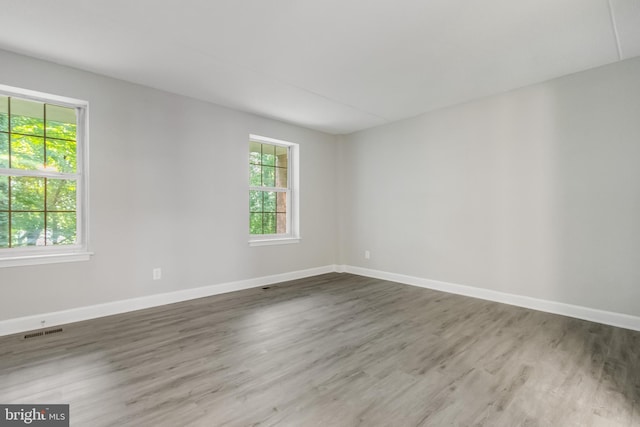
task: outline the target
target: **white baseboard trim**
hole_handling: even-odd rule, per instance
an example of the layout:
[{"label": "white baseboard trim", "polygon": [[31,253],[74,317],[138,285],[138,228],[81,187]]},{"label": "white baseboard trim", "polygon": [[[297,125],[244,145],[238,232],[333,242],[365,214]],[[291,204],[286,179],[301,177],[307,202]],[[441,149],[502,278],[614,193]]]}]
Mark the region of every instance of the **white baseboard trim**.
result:
[{"label": "white baseboard trim", "polygon": [[488,289],[456,284],[370,269],[346,265],[337,265],[335,271],[341,271],[362,276],[380,279],[461,295],[547,312],[633,330],[640,331],[640,317],[586,307],[506,293]]},{"label": "white baseboard trim", "polygon": [[571,317],[633,330],[640,331],[640,317],[547,300],[512,294],[481,288],[427,279],[395,273],[346,265],[329,265],[320,267],[249,279],[159,294],[54,312],[11,319],[0,321],[0,336],[42,329],[41,321],[45,321],[45,328],[148,308],[215,295],[247,289],[334,272],[347,273],[390,281],[517,306]]},{"label": "white baseboard trim", "polygon": [[5,320],[0,322],[0,336],[35,330],[43,328],[41,321],[45,321],[44,328],[133,311],[153,307],[230,292],[257,287],[329,273],[338,270],[334,264],[320,267],[255,278],[189,289],[117,301],[60,311]]}]

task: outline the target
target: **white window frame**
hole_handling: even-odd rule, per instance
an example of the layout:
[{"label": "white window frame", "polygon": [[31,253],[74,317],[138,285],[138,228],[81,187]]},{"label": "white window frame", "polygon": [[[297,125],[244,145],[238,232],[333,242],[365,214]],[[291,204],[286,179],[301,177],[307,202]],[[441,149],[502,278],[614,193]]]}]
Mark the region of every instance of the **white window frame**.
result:
[{"label": "white window frame", "polygon": [[89,260],[92,253],[88,251],[88,132],[88,121],[89,105],[86,101],[19,88],[4,85],[0,85],[0,95],[14,97],[66,107],[75,108],[77,113],[76,143],[77,157],[75,174],[66,174],[48,171],[27,171],[16,169],[4,168],[0,169],[0,176],[29,176],[51,178],[67,178],[71,176],[76,180],[76,245],[18,247],[14,248],[0,248],[0,268]]},{"label": "white window frame", "polygon": [[[287,147],[289,152],[288,159],[288,177],[287,202],[287,234],[265,234],[255,235],[249,234],[249,246],[256,246],[275,245],[282,244],[299,243],[301,239],[300,235],[299,210],[299,145],[295,143],[257,135],[249,134],[249,142],[263,143],[280,146]],[[249,184],[249,190],[283,192],[282,188],[268,187],[254,187]],[[249,180],[249,172],[247,176]]]}]

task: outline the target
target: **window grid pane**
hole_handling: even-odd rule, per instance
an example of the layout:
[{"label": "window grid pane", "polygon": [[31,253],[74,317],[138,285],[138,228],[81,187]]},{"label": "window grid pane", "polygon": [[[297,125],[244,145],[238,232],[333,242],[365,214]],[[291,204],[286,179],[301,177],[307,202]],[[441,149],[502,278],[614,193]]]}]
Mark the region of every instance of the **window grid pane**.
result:
[{"label": "window grid pane", "polygon": [[[287,234],[287,203],[289,187],[289,147],[279,145],[249,141],[249,180],[251,189],[249,192],[250,234],[255,235]],[[259,187],[265,187],[282,189],[284,191],[260,190]]]},{"label": "window grid pane", "polygon": [[250,144],[249,161],[250,179],[250,186],[255,187],[272,187],[285,189],[288,188],[288,167],[289,149],[285,147],[251,141]]},{"label": "window grid pane", "polygon": [[[7,174],[0,176],[0,248],[35,246],[66,245],[77,243],[77,178],[68,179],[46,178],[39,176],[18,176]],[[50,171],[73,174],[77,172],[76,109],[12,97],[0,96],[0,168],[28,171]]]},{"label": "window grid pane", "polygon": [[47,137],[55,139],[70,141],[75,141],[77,128],[76,119],[76,113],[74,108],[71,108],[48,104],[45,104],[45,121],[46,125],[45,129]]},{"label": "window grid pane", "polygon": [[47,170],[52,171],[66,173],[75,173],[77,169],[77,158],[76,141],[72,140],[64,140],[47,138],[45,148],[46,157],[45,160],[45,166]]},{"label": "window grid pane", "polygon": [[9,168],[9,134],[0,131],[0,168]]},{"label": "window grid pane", "polygon": [[275,168],[276,167],[263,165],[262,168],[262,186],[271,187],[275,187]]},{"label": "window grid pane", "polygon": [[9,177],[5,176],[0,176],[0,212],[7,212],[9,208]]},{"label": "window grid pane", "polygon": [[76,180],[46,179],[46,210],[52,212],[71,212],[75,211],[76,205]]},{"label": "window grid pane", "polygon": [[287,233],[286,220],[286,213],[276,213],[277,217],[276,232],[278,234],[283,234]]},{"label": "window grid pane", "polygon": [[275,148],[277,148],[273,145],[267,144],[261,144],[262,148],[262,165],[269,166],[275,166]]},{"label": "window grid pane", "polygon": [[9,248],[9,216],[7,212],[0,211],[0,248]]},{"label": "window grid pane", "polygon": [[14,211],[35,212],[44,211],[45,201],[45,178],[37,177],[10,177],[10,189],[11,193],[9,210]]},{"label": "window grid pane", "polygon": [[40,102],[10,97],[10,109],[9,111],[11,132],[18,134],[27,135],[44,136],[44,103]]},{"label": "window grid pane", "polygon": [[64,245],[75,244],[76,240],[76,217],[75,212],[56,212],[54,213],[47,213],[46,220],[46,224],[45,245]]},{"label": "window grid pane", "polygon": [[11,137],[10,154],[10,168],[29,170],[40,170],[44,168],[45,160],[45,153],[44,138],[33,136],[18,135],[12,134]]},{"label": "window grid pane", "polygon": [[8,132],[9,128],[9,121],[8,117],[9,109],[9,98],[5,96],[0,95],[0,132]]},{"label": "window grid pane", "polygon": [[284,191],[250,190],[249,195],[250,225],[250,234],[285,234],[287,231],[287,200],[288,194]]},{"label": "window grid pane", "polygon": [[44,236],[45,222],[45,214],[42,212],[12,212],[11,215],[10,247],[38,246],[44,246],[45,242]]},{"label": "window grid pane", "polygon": [[262,213],[251,213],[250,216],[250,234],[263,234],[262,219]]}]

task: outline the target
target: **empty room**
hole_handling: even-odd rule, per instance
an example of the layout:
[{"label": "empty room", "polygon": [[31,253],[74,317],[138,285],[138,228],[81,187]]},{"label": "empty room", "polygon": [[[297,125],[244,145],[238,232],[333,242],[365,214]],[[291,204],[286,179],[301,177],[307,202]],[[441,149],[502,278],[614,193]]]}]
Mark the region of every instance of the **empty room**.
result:
[{"label": "empty room", "polygon": [[235,0],[0,0],[0,426],[625,426],[640,426],[640,0],[373,0]]}]

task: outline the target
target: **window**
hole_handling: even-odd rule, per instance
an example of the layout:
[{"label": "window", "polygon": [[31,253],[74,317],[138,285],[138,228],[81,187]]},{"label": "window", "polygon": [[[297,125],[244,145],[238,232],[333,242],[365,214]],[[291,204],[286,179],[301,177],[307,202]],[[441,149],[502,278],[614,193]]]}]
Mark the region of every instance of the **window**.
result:
[{"label": "window", "polygon": [[299,241],[298,214],[298,175],[297,170],[298,148],[296,144],[250,134],[249,149],[249,225],[250,243],[256,245],[264,244],[291,243]]},{"label": "window", "polygon": [[86,252],[85,187],[84,158],[86,139],[86,102],[4,86],[0,86],[0,266],[8,266],[89,259]]}]

